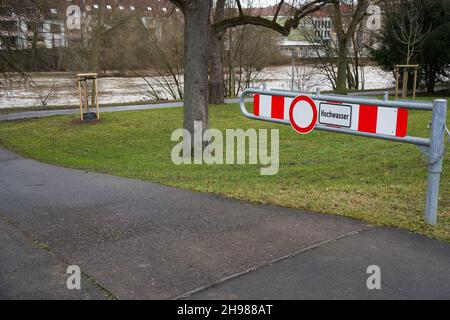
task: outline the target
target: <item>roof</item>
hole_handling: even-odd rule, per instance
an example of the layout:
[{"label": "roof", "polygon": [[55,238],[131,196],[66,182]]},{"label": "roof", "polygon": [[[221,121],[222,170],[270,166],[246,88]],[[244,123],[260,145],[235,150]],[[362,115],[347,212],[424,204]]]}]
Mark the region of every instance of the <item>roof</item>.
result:
[{"label": "roof", "polygon": [[303,40],[289,40],[285,38],[278,42],[278,45],[283,46],[308,46],[311,44],[307,41]]},{"label": "roof", "polygon": [[[330,11],[333,10],[332,5],[333,4],[327,4],[320,9],[310,14],[309,16],[319,18],[324,18],[332,16]],[[343,12],[345,14],[350,13],[353,11],[353,7],[350,5],[346,5],[348,4],[341,3],[341,12]]]},{"label": "roof", "polygon": [[[275,16],[276,10],[277,12],[278,5],[272,5],[274,6],[262,7],[248,8],[244,9],[245,13],[254,16],[271,17]],[[285,3],[283,3],[278,15],[280,17],[292,16],[296,8],[289,4]]]},{"label": "roof", "polygon": [[[72,5],[79,6],[82,12],[90,11],[96,9],[95,6],[103,5],[103,10],[122,10],[125,12],[134,12],[132,11],[145,12],[150,15],[169,13],[173,12],[175,6],[168,0],[73,0],[69,1],[65,0],[49,0],[44,2],[45,6],[42,10],[43,15],[46,16],[57,15],[61,17],[66,15],[67,8]],[[30,0],[19,1],[15,0],[1,0],[1,6],[9,6],[13,7],[15,12],[19,14],[23,14],[26,12],[26,8],[36,7],[36,1]]]}]

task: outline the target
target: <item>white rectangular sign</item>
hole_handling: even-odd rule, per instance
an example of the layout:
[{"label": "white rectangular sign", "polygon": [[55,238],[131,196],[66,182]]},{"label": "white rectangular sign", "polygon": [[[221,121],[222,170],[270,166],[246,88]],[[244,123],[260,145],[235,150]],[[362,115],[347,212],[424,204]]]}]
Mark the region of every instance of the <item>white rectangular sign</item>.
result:
[{"label": "white rectangular sign", "polygon": [[[403,137],[407,136],[408,113],[407,109],[382,107],[374,105],[344,104],[338,102],[328,101],[320,101],[316,100],[315,103],[318,109],[318,123],[325,125],[341,127],[357,131]],[[262,95],[258,94],[254,96],[254,115],[269,118],[280,119],[290,121],[289,113],[293,98],[280,96]]]},{"label": "white rectangular sign", "polygon": [[329,125],[333,125],[350,128],[351,127],[352,109],[351,105],[338,104],[324,103],[320,103],[319,110],[319,123]]}]

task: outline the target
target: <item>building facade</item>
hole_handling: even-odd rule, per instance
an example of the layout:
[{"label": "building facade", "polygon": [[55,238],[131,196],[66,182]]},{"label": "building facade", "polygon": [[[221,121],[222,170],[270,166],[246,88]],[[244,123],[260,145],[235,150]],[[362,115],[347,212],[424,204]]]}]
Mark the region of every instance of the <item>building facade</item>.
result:
[{"label": "building facade", "polygon": [[136,15],[147,28],[158,28],[157,20],[176,13],[180,14],[179,10],[172,5],[168,0],[39,0],[35,1],[27,0],[23,1],[5,0],[0,3],[0,48],[26,49],[35,46],[49,48],[67,47],[74,41],[78,41],[89,34],[90,23],[94,17],[106,17],[114,15]]},{"label": "building facade", "polygon": [[[161,21],[168,16],[176,17],[182,19],[181,13],[169,0],[26,0],[22,1],[10,0],[2,0],[0,7],[0,48],[26,49],[35,46],[39,47],[52,48],[68,47],[73,43],[89,37],[89,29],[93,19],[97,16],[128,15],[135,15],[140,18],[144,26],[162,34],[163,28]],[[292,50],[297,50],[299,56],[306,57],[313,55],[315,50],[310,49],[311,41],[316,46],[325,46],[336,41],[336,34],[334,30],[329,6],[325,6],[302,20],[300,27],[312,34],[308,40],[298,30],[294,30],[289,37],[280,41],[280,47],[284,53],[291,54]],[[364,42],[371,33],[381,28],[381,9],[376,6],[370,6],[368,11],[369,15],[361,24],[362,28],[358,41]],[[273,18],[278,9],[276,5],[259,8],[247,8],[247,14]],[[278,14],[277,18],[281,23],[293,15],[295,8],[288,4],[284,4]],[[343,15],[352,13],[351,8],[343,6]]]}]

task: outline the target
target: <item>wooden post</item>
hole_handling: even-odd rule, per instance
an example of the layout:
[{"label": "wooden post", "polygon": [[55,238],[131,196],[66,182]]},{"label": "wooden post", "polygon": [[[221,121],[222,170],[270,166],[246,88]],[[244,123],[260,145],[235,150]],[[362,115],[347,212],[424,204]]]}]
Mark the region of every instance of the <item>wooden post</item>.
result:
[{"label": "wooden post", "polygon": [[89,113],[89,106],[88,93],[87,78],[86,81],[84,83],[84,92],[85,98],[84,96],[85,100],[84,98],[85,104],[85,112],[88,113]]},{"label": "wooden post", "polygon": [[399,82],[399,68],[397,65],[395,68],[396,83],[395,100],[399,99],[398,98]]},{"label": "wooden post", "polygon": [[403,77],[403,89],[402,87],[403,92],[402,95],[402,99],[406,99],[407,95],[408,79],[408,69],[406,68],[404,68]]},{"label": "wooden post", "polygon": [[[95,73],[86,73],[84,74],[79,74],[77,75],[79,95],[80,97],[80,116],[82,121],[84,121],[84,113],[90,113],[90,109],[96,108],[97,119],[101,118],[100,117],[99,103],[98,96],[98,75]],[[91,82],[91,88],[89,88],[88,80]],[[89,92],[93,95],[89,98]]]},{"label": "wooden post", "polygon": [[409,70],[412,69],[414,70],[414,75],[413,92],[413,96],[414,100],[416,97],[417,85],[418,73],[418,69],[419,65],[397,65],[395,66],[396,74],[396,98],[397,100],[399,86],[400,72],[400,68],[404,69],[403,76],[403,83],[402,88],[403,92],[402,93],[403,99],[407,99],[406,98],[408,94],[408,88]]},{"label": "wooden post", "polygon": [[95,84],[96,91],[95,93],[96,97],[96,101],[97,115],[97,120],[100,120],[100,114],[99,105],[98,88],[97,78],[94,80]]},{"label": "wooden post", "polygon": [[78,87],[79,94],[80,100],[80,119],[81,121],[85,120],[83,118],[83,106],[82,93],[81,82],[80,77],[77,77]]},{"label": "wooden post", "polygon": [[417,82],[418,74],[418,67],[416,67],[414,71],[414,76],[413,93],[413,99],[416,99]]},{"label": "wooden post", "polygon": [[95,99],[96,99],[95,95],[96,91],[95,87],[96,83],[96,79],[94,78],[92,81],[91,96],[92,94],[91,99],[91,106],[93,109],[96,103]]}]

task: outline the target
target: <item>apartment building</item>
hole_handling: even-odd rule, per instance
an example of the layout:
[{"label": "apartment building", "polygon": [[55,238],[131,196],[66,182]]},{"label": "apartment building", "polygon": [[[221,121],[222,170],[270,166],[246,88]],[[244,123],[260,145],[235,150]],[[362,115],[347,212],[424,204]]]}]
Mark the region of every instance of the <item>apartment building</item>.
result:
[{"label": "apartment building", "polygon": [[158,21],[174,14],[180,16],[181,12],[167,0],[37,0],[33,1],[29,0],[22,1],[4,0],[0,6],[0,48],[26,49],[35,46],[53,48],[70,46],[72,41],[78,41],[84,37],[88,37],[90,25],[93,17],[125,14],[138,16],[147,28],[159,29],[158,33],[163,31],[159,27]]}]

